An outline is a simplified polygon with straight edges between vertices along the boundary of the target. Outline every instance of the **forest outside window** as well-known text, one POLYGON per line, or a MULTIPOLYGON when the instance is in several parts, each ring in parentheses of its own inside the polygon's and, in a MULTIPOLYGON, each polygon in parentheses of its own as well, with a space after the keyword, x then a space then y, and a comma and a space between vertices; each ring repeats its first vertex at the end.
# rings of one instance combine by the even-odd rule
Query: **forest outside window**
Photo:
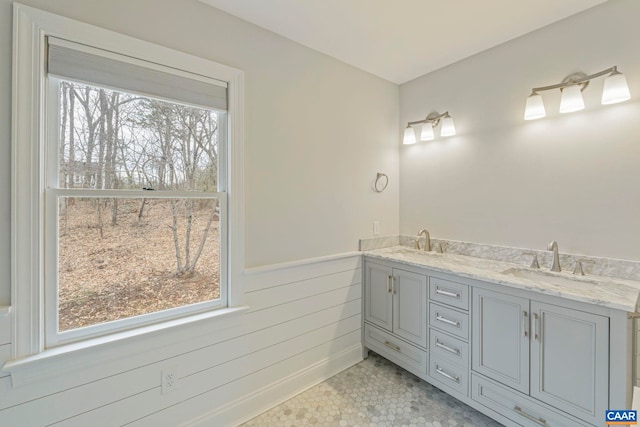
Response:
POLYGON ((226 85, 217 81, 59 39, 48 37, 47 71, 47 137, 44 244, 46 253, 44 275, 46 347, 212 309, 227 306, 227 184, 226 85))

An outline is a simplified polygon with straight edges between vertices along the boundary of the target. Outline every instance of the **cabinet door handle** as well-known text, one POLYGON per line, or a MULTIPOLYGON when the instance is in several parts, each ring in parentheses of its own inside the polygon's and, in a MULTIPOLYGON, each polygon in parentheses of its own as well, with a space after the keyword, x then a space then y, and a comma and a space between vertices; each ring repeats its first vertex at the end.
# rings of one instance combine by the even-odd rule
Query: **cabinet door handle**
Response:
POLYGON ((388 341, 384 341, 384 345, 394 350, 395 351, 399 352, 401 351, 400 347, 396 345, 391 343, 388 341))
POLYGON ((522 325, 523 335, 524 337, 528 337, 528 329, 529 323, 528 318, 528 314, 526 310, 523 310, 522 314, 523 316, 523 327, 522 325))
POLYGON ((440 348, 451 353, 456 355, 460 355, 460 350, 458 349, 453 348, 441 342, 436 338, 436 347, 440 348))
POLYGON ((436 291, 435 292, 436 294, 445 296, 459 299, 460 297, 460 293, 456 293, 447 291, 439 288, 440 287, 436 287, 436 291))
POLYGON ((392 292, 392 286, 391 284, 392 280, 392 276, 390 275, 388 275, 387 278, 387 292, 390 293, 392 292))
POLYGON ((396 285, 396 279, 393 275, 391 278, 391 282, 392 286, 391 285, 392 291, 392 292, 394 295, 397 294, 396 285))
POLYGON ((442 322, 459 328, 460 327, 460 323, 461 322, 448 319, 442 316, 438 313, 436 313, 436 320, 442 322))
POLYGON ((533 313, 534 325, 534 338, 535 340, 539 340, 540 336, 539 335, 539 328, 538 330, 539 324, 539 317, 537 313, 533 313))
POLYGON ((442 369, 437 365, 436 366, 436 372, 448 379, 455 382, 459 384, 460 382, 460 377, 456 376, 453 375, 448 373, 442 369))
POLYGON ((529 414, 524 411, 518 406, 516 404, 513 409, 515 412, 532 421, 542 426, 546 426, 547 424, 546 420, 540 417, 536 417, 529 414))

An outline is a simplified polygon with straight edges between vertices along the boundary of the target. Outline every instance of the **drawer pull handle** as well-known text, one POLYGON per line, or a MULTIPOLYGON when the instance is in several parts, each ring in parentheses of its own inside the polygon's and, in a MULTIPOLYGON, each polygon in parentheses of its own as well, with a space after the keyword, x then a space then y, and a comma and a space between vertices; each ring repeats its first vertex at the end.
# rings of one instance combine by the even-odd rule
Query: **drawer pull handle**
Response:
POLYGON ((436 366, 436 372, 448 379, 455 382, 459 384, 460 382, 460 377, 456 376, 453 375, 448 373, 442 369, 437 365, 436 366))
POLYGON ((384 345, 394 350, 395 351, 399 352, 401 351, 400 347, 396 345, 391 343, 388 341, 384 341, 384 345))
POLYGON ((448 319, 442 316, 438 313, 436 313, 436 320, 442 322, 459 328, 460 327, 460 323, 461 322, 448 319))
POLYGON ((436 294, 445 296, 459 299, 461 295, 459 294, 461 293, 448 292, 450 291, 443 290, 438 287, 436 287, 436 294))
POLYGON ((547 424, 546 420, 540 417, 537 418, 529 414, 524 411, 518 406, 516 404, 513 409, 515 412, 532 421, 542 426, 546 426, 547 424))
POLYGON ((440 348, 456 355, 460 355, 460 351, 461 350, 450 347, 445 344, 441 342, 436 338, 436 347, 440 348))

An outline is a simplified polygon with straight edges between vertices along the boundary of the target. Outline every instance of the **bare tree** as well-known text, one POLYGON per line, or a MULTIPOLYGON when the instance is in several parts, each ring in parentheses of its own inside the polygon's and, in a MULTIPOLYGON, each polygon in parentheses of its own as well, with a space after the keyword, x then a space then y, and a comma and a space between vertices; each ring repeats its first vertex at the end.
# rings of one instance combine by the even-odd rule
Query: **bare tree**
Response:
MULTIPOLYGON (((69 115, 68 98, 69 92, 70 92, 68 84, 64 83, 61 86, 62 111, 60 128, 59 149, 59 155, 60 159, 65 159, 65 146, 67 127, 67 120, 69 115)), ((67 198, 63 198, 60 202, 60 211, 63 218, 62 234, 66 234, 68 229, 68 221, 67 198)), ((69 171, 69 163, 65 162, 60 169, 61 175, 59 178, 60 182, 64 184, 66 182, 69 171)))
MULTIPOLYGON (((68 137, 69 141, 68 150, 68 156, 67 163, 73 165, 75 164, 75 100, 76 97, 74 87, 69 83, 63 83, 67 86, 69 98, 69 130, 68 137)), ((68 188, 73 188, 75 184, 75 172, 73 167, 68 172, 68 182, 67 184, 68 188)))
MULTIPOLYGON (((193 190, 199 187, 198 180, 207 175, 203 170, 216 164, 215 158, 211 158, 215 149, 217 121, 211 117, 213 113, 200 109, 151 101, 149 105, 148 123, 154 125, 159 144, 158 173, 158 188, 163 189, 168 186, 173 189, 193 190)), ((171 226, 176 256, 176 273, 182 275, 193 274, 207 238, 210 227, 215 217, 214 208, 206 220, 199 242, 193 242, 193 231, 195 208, 192 198, 179 201, 174 200, 171 205, 173 221, 171 226), (184 217, 184 228, 179 227, 178 216, 184 217), (196 251, 191 251, 195 243, 196 251)))
MULTIPOLYGON (((119 92, 72 83, 64 83, 62 97, 62 133, 67 144, 61 147, 61 154, 68 166, 66 180, 69 187, 74 186, 74 174, 82 174, 84 188, 117 189, 124 185, 130 188, 149 188, 157 190, 208 190, 217 188, 217 116, 215 112, 202 109, 153 100, 119 92)), ((211 203, 186 199, 171 201, 172 221, 170 226, 173 236, 176 261, 176 273, 181 275, 194 273, 216 213, 215 202, 209 213, 211 203)), ((118 224, 119 198, 94 200, 97 220, 97 227, 103 237, 103 210, 110 206, 112 227, 118 224)), ((138 210, 138 223, 142 221, 149 200, 143 197, 138 210)))
POLYGON ((79 90, 74 90, 76 99, 78 100, 82 109, 82 130, 84 134, 84 159, 85 163, 84 168, 84 187, 94 187, 97 183, 97 177, 93 165, 93 159, 96 142, 96 132, 102 118, 100 114, 99 104, 96 100, 95 90, 88 86, 77 85, 79 90))

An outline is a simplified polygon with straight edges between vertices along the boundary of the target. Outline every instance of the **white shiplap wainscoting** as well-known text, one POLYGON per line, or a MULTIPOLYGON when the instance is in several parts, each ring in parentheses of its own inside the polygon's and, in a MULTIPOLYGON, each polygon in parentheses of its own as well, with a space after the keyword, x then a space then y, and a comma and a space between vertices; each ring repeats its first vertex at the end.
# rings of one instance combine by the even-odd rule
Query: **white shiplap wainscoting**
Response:
MULTIPOLYGON (((93 426, 107 425, 172 426, 178 425, 233 426, 246 420, 354 364, 362 359, 361 334, 361 257, 357 252, 341 255, 248 270, 245 275, 246 302, 250 309, 233 328, 214 330, 210 333, 176 339, 175 344, 161 345, 146 353, 129 354, 125 351, 103 366, 83 369, 14 387, 9 376, 0 372, 0 425, 38 425, 93 426), (179 380, 175 391, 162 395, 161 390, 161 369, 176 366, 179 380)), ((8 358, 10 317, 8 313, 0 319, 0 357, 8 358)))
MULTIPOLYGON (((11 346, 11 323, 12 319, 11 312, 11 307, 7 306, 0 306, 0 367, 10 358, 11 346)), ((8 376, 7 372, 0 370, 0 378, 8 376)))

